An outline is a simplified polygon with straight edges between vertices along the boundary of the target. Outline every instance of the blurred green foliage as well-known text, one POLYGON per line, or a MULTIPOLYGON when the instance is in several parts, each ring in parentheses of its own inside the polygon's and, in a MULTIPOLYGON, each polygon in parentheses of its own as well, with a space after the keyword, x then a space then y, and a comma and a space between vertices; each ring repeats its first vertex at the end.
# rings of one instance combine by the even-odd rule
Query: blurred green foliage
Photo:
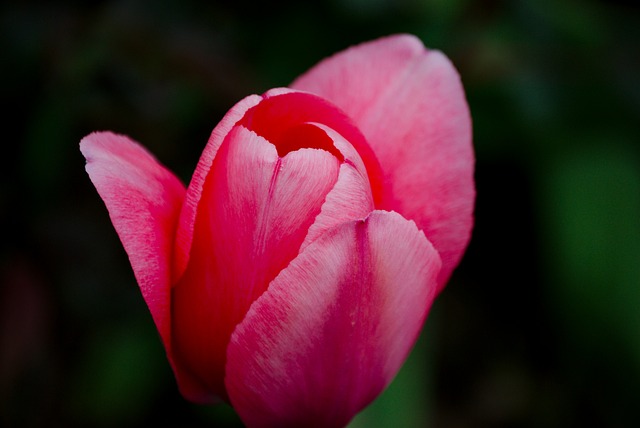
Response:
POLYGON ((162 348, 121 247, 103 205, 85 174, 77 142, 92 130, 110 129, 138 139, 186 182, 214 125, 233 104, 247 95, 284 85, 323 57, 356 43, 399 31, 417 34, 427 46, 444 51, 459 69, 472 111, 477 162, 476 228, 470 248, 447 289, 436 302, 419 343, 394 383, 373 405, 354 420, 353 426, 521 427, 640 426, 635 400, 640 396, 640 96, 640 10, 635 2, 583 0, 333 0, 321 2, 176 1, 126 0, 93 2, 4 2, 0 8, 5 139, 0 192, 0 221, 5 231, 0 246, 0 426, 241 426, 229 406, 198 407, 180 398, 162 348))

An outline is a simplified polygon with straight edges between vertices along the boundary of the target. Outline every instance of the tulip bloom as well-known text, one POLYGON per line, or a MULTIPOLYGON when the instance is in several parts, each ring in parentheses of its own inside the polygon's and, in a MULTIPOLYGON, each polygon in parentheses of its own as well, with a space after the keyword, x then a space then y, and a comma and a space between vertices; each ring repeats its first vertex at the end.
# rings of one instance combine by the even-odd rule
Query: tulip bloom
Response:
POLYGON ((202 403, 228 401, 248 426, 343 426, 390 383, 413 346, 432 303, 459 262, 470 237, 474 199, 473 168, 474 163, 469 112, 457 72, 442 53, 427 50, 414 36, 398 35, 355 46, 321 62, 286 88, 247 97, 234 106, 214 129, 187 188, 141 146, 126 137, 108 132, 92 133, 80 142, 90 177, 106 205, 112 221, 128 255, 143 296, 159 332, 182 394, 189 400, 202 403))

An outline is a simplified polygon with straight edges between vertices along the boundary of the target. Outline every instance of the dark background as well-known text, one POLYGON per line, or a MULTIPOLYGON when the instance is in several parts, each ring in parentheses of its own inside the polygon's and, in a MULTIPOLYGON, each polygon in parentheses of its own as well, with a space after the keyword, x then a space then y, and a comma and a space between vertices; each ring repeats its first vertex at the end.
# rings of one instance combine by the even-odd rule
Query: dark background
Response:
POLYGON ((320 59, 353 44, 397 32, 409 32, 448 55, 460 71, 473 116, 477 167, 476 226, 470 248, 447 288, 436 301, 420 341, 397 379, 375 404, 354 421, 353 427, 640 427, 640 112, 640 14, 635 2, 559 0, 481 1, 459 0, 338 0, 322 2, 158 1, 3 2, 1 13, 3 131, 0 203, 0 425, 5 426, 192 426, 238 426, 237 418, 229 407, 197 407, 180 398, 155 329, 106 210, 85 173, 77 142, 90 131, 110 129, 128 135, 144 144, 187 183, 211 130, 229 108, 244 96, 285 85, 320 59))

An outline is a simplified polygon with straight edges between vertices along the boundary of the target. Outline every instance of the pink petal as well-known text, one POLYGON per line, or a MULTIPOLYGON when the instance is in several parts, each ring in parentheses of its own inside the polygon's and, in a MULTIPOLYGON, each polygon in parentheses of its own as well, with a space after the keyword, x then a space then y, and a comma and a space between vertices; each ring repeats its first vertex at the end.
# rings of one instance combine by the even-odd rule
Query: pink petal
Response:
MULTIPOLYGON (((232 331, 243 318, 251 303, 262 294, 272 280, 297 254, 309 227, 320 210, 325 197, 338 178, 339 161, 325 150, 301 149, 290 152, 280 159, 275 147, 263 138, 241 126, 237 126, 230 133, 220 148, 203 186, 196 216, 191 253, 188 265, 182 278, 173 290, 173 323, 175 352, 188 366, 193 374, 206 383, 207 388, 222 398, 227 398, 223 380, 227 345, 232 331)), ((311 140, 322 137, 313 132, 308 135, 311 140)))
POLYGON ((316 240, 273 281, 266 292, 254 303, 245 318, 232 335, 228 350, 226 383, 231 402, 245 423, 251 427, 286 426, 343 426, 382 391, 396 374, 414 343, 435 295, 436 280, 441 264, 438 254, 415 224, 394 213, 376 211, 365 220, 344 223, 316 240))
POLYGON ((375 209, 370 185, 365 167, 358 153, 352 145, 335 131, 321 124, 309 124, 309 126, 315 126, 331 138, 333 145, 339 152, 343 160, 337 182, 328 194, 320 212, 311 226, 301 247, 301 251, 326 231, 342 223, 352 220, 363 219, 375 209))
POLYGON ((340 154, 339 158, 351 165, 360 173, 367 182, 369 182, 368 178, 369 176, 367 169, 361 156, 357 149, 349 141, 336 131, 325 124, 317 123, 311 123, 315 126, 321 129, 332 141, 334 146, 340 154))
POLYGON ((385 183, 384 200, 378 206, 384 209, 394 210, 415 221, 440 253, 444 264, 439 279, 439 289, 443 287, 460 259, 469 240, 473 221, 472 217, 475 194, 473 179, 474 157, 471 141, 471 123, 468 108, 458 74, 447 58, 439 51, 428 51, 417 38, 407 35, 398 35, 363 44, 349 49, 325 60, 295 81, 290 87, 320 95, 344 110, 364 134, 380 162, 385 183))
POLYGON ((234 126, 239 123, 278 146, 281 139, 286 139, 286 134, 296 126, 310 122, 319 122, 333 129, 355 146, 362 159, 367 165, 367 172, 373 188, 374 199, 381 199, 381 174, 378 162, 370 147, 360 132, 346 115, 330 103, 316 96, 284 88, 277 88, 269 91, 262 96, 253 95, 245 98, 233 107, 214 130, 196 168, 187 192, 181 214, 176 239, 176 252, 174 260, 173 279, 177 283, 187 265, 191 248, 197 206, 201 197, 203 184, 219 148, 225 137, 234 126))
POLYGON ((260 102, 262 98, 256 95, 252 95, 243 99, 230 109, 213 131, 197 165, 186 193, 176 236, 176 248, 173 267, 173 280, 175 284, 183 274, 188 262, 192 243, 194 226, 198 204, 201 198, 203 186, 218 150, 227 135, 248 110, 260 102))
POLYGON ((264 100, 248 111, 239 123, 278 146, 281 140, 291 128, 301 124, 312 123, 319 124, 334 131, 353 146, 364 164, 371 184, 374 200, 381 199, 381 174, 379 162, 362 134, 349 118, 339 108, 323 99, 311 94, 282 89, 274 89, 264 94, 264 100))
POLYGON ((170 270, 174 236, 178 218, 185 192, 184 185, 140 145, 126 137, 107 132, 89 134, 80 142, 80 149, 87 161, 86 169, 97 190, 107 207, 113 224, 129 257, 137 281, 160 335, 184 395, 196 401, 201 400, 205 392, 174 362, 171 344, 170 288, 171 284, 170 270))

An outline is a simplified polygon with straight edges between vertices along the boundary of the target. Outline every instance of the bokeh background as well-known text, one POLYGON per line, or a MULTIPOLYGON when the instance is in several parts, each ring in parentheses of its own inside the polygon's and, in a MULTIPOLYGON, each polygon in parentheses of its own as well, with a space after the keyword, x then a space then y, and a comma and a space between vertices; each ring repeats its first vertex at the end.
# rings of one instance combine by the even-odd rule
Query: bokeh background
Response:
POLYGON ((356 43, 400 31, 416 34, 427 46, 444 51, 460 70, 473 117, 477 167, 476 227, 469 250, 446 290, 438 297, 418 344, 397 379, 373 405, 353 421, 352 427, 640 427, 640 83, 640 11, 637 2, 581 0, 336 0, 320 2, 166 1, 126 1, 60 2, 7 1, 0 6, 3 124, 0 200, 0 426, 35 427, 241 426, 228 406, 199 407, 180 398, 164 352, 129 265, 103 205, 85 173, 77 142, 90 131, 110 129, 138 139, 187 183, 212 128, 233 104, 247 95, 284 85, 322 58, 356 43))

